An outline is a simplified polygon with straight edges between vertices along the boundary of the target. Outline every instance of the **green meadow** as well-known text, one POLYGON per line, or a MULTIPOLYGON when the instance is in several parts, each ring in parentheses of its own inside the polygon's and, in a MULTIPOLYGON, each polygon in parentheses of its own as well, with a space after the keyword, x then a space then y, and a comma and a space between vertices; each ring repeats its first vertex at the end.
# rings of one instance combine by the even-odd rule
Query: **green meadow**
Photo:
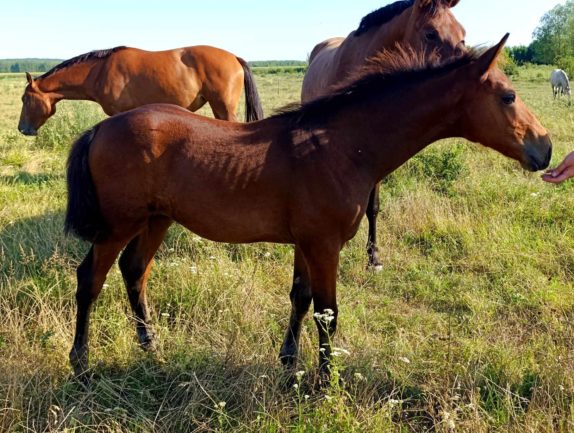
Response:
MULTIPOLYGON (((332 383, 317 387, 317 332, 310 314, 301 335, 301 358, 295 383, 287 381, 277 356, 288 321, 293 251, 289 245, 232 245, 211 243, 175 225, 157 254, 147 291, 160 344, 157 354, 143 353, 136 341, 135 326, 119 270, 115 265, 97 302, 91 321, 91 383, 86 387, 73 379, 68 361, 75 318, 75 270, 90 246, 63 234, 63 214, 66 203, 65 164, 71 142, 81 132, 106 116, 95 103, 63 101, 36 138, 23 137, 17 130, 25 79, 23 74, 0 74, 0 432, 472 432, 574 432, 574 184, 550 185, 493 151, 460 139, 433 144, 386 179, 381 189, 380 250, 385 269, 378 273, 366 271, 366 222, 342 252, 338 283, 339 325, 334 344, 338 349, 332 383)), ((574 147, 574 106, 552 99, 549 78, 551 67, 524 66, 513 79, 519 94, 552 134, 555 165, 574 147)), ((277 69, 255 72, 266 115, 299 98, 302 72, 277 69)))

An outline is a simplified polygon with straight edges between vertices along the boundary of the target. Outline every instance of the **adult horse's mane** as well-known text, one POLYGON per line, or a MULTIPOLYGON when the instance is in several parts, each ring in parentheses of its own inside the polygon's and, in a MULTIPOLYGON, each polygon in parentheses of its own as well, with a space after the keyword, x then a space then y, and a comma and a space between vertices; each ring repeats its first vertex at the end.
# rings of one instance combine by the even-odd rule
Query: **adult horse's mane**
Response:
POLYGON ((430 79, 445 75, 476 60, 483 53, 484 49, 471 48, 456 58, 443 61, 437 56, 431 56, 431 61, 425 53, 403 48, 399 46, 395 50, 382 52, 367 61, 367 65, 361 69, 344 84, 334 88, 332 93, 304 104, 291 104, 277 112, 273 117, 288 120, 292 126, 297 127, 320 123, 336 112, 342 107, 363 101, 376 94, 379 99, 386 93, 396 92, 408 86, 414 86, 430 79))
POLYGON ((378 27, 390 21, 395 17, 399 15, 407 9, 413 6, 415 0, 399 0, 374 11, 363 17, 358 28, 354 31, 354 36, 359 36, 374 27, 378 27))
POLYGON ((86 53, 80 55, 67 60, 57 65, 39 77, 40 78, 45 78, 60 70, 64 69, 73 65, 81 63, 91 59, 101 59, 109 57, 112 54, 118 51, 129 48, 125 46, 119 46, 110 49, 100 50, 96 50, 86 53))

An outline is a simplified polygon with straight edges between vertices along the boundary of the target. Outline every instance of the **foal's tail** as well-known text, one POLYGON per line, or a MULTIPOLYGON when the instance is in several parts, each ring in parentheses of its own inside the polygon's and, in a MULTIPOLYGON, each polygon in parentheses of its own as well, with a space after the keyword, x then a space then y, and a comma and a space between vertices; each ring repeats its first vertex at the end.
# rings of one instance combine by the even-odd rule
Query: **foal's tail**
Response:
POLYGON ((97 132, 97 126, 85 132, 76 140, 71 149, 67 164, 67 178, 68 200, 64 229, 66 234, 73 234, 82 239, 93 243, 102 239, 109 230, 101 213, 98 199, 90 170, 88 158, 91 143, 97 132))
POLYGON ((246 122, 250 122, 263 119, 264 116, 260 98, 257 89, 252 72, 246 61, 238 57, 237 58, 243 69, 244 73, 245 108, 246 122))

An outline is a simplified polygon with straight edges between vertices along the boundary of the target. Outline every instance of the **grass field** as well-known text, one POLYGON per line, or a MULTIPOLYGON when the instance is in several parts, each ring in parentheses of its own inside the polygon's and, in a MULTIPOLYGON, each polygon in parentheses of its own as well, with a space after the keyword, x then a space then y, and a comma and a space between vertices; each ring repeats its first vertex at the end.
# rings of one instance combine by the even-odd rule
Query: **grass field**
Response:
MULTIPOLYGON (((91 361, 94 377, 88 389, 73 380, 68 362, 75 315, 75 269, 89 246, 62 234, 65 193, 64 166, 70 144, 78 133, 104 117, 97 104, 64 101, 36 139, 19 135, 17 127, 25 78, 21 75, 0 74, 0 430, 14 432, 74 431, 123 432, 557 432, 574 432, 574 196, 571 182, 553 188, 495 152, 457 139, 434 144, 387 179, 381 191, 380 239, 384 270, 379 273, 365 272, 365 226, 342 252, 338 287, 340 314, 335 346, 350 352, 335 359, 336 380, 328 387, 315 388, 317 341, 314 322, 308 318, 302 337, 301 374, 295 387, 287 387, 277 355, 288 319, 293 252, 289 246, 268 245, 239 246, 210 243, 174 226, 157 256, 148 289, 161 351, 153 356, 139 350, 129 306, 117 266, 110 273, 91 320, 91 361)), ((548 79, 550 68, 521 68, 515 81, 518 92, 551 132, 555 146, 554 164, 574 147, 574 107, 552 99, 548 79)), ((257 75, 266 113, 298 99, 301 73, 257 75)))

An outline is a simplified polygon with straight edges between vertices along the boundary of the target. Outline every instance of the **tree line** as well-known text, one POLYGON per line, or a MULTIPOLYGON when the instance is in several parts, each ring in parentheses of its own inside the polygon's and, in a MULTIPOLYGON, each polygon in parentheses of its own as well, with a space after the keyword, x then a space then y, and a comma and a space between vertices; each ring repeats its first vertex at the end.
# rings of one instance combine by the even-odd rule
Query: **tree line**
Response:
POLYGON ((544 15, 541 20, 533 35, 533 42, 528 46, 521 46, 511 47, 509 50, 510 55, 518 64, 531 63, 556 65, 562 69, 566 70, 570 76, 574 76, 574 0, 567 0, 564 4, 558 5, 544 15))
POLYGON ((49 59, 0 59, 0 73, 9 73, 7 72, 16 73, 21 72, 42 73, 47 71, 61 62, 61 60, 49 59))

